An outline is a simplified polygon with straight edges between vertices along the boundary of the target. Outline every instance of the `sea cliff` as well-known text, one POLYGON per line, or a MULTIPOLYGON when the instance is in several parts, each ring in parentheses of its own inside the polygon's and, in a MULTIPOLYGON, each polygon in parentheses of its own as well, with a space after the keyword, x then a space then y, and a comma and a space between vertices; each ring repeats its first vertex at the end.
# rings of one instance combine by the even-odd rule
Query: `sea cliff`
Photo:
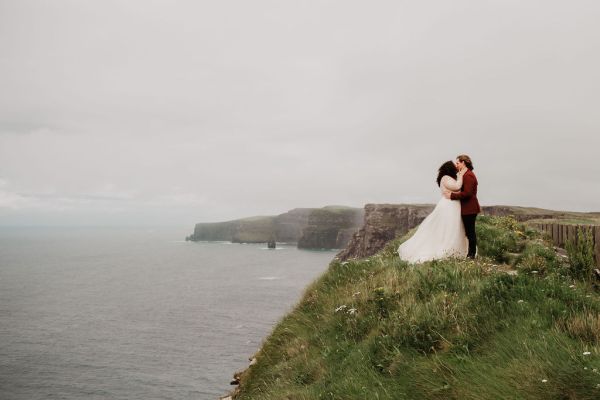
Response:
POLYGON ((230 221, 213 223, 196 223, 194 233, 185 239, 192 241, 230 241, 236 243, 262 243, 271 241, 293 243, 297 243, 298 247, 309 249, 340 249, 346 246, 353 233, 359 229, 363 222, 364 209, 339 206, 328 206, 321 208, 297 208, 276 216, 268 216, 254 217, 230 221))
POLYGON ((362 398, 397 399, 472 399, 517 398, 539 399, 560 398, 597 399, 600 392, 600 300, 598 283, 577 279, 568 260, 554 248, 544 235, 522 222, 539 219, 596 220, 597 214, 572 213, 508 206, 486 207, 478 220, 479 256, 476 261, 456 259, 428 262, 415 267, 399 259, 395 251, 432 207, 427 205, 386 205, 366 205, 363 228, 353 236, 350 245, 332 261, 327 271, 308 287, 296 307, 279 322, 246 369, 235 374, 238 386, 230 396, 234 399, 357 399, 362 398))

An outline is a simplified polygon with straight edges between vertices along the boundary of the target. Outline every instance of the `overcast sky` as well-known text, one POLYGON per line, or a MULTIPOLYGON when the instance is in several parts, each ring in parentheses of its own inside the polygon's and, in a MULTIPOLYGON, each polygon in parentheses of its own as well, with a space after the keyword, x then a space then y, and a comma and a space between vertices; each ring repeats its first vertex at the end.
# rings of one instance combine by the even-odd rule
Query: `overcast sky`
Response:
POLYGON ((464 152, 473 157, 482 205, 508 204, 580 211, 600 211, 600 4, 596 1, 509 0, 371 1, 148 1, 48 1, 0 0, 0 225, 181 225, 259 215, 275 215, 296 207, 319 207, 333 203, 361 207, 366 203, 436 203, 440 197, 435 181, 438 165, 464 152))

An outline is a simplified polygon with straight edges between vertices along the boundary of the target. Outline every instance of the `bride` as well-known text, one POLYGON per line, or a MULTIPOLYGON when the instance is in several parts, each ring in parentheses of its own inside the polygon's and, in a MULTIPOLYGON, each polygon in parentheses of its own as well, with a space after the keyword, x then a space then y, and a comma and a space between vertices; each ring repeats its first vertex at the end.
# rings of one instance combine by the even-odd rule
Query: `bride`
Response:
POLYGON ((468 249, 468 244, 463 223, 461 217, 461 205, 459 201, 455 201, 442 197, 445 191, 457 192, 461 190, 463 175, 468 169, 458 170, 452 161, 446 161, 439 169, 437 180, 442 196, 434 209, 422 222, 413 236, 397 248, 400 258, 411 263, 416 263, 448 257, 466 257, 468 249))

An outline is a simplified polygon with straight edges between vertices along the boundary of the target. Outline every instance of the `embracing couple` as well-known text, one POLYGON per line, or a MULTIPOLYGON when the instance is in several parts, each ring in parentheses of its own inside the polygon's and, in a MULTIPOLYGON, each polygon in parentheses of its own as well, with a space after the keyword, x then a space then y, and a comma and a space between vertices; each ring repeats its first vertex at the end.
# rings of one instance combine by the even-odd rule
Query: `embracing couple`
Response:
POLYGON ((480 208, 477 198, 477 179, 473 171, 473 164, 469 156, 461 155, 456 158, 456 163, 449 161, 445 162, 438 170, 437 184, 440 188, 442 196, 432 212, 422 222, 413 236, 401 245, 398 250, 401 259, 414 263, 449 257, 467 257, 474 259, 476 252, 476 242, 475 221, 480 208))

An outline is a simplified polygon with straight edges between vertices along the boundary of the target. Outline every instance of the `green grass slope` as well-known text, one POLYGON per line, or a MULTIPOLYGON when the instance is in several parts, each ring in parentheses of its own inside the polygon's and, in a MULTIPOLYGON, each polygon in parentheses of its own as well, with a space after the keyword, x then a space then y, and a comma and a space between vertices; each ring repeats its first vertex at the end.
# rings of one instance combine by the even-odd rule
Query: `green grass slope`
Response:
POLYGON ((509 218, 480 217, 477 224, 480 256, 476 262, 454 259, 410 265, 400 260, 394 251, 406 237, 390 243, 383 251, 368 259, 345 262, 334 261, 323 275, 309 287, 295 309, 278 324, 255 356, 258 361, 241 374, 241 383, 233 399, 585 399, 600 399, 600 297, 594 285, 570 278, 567 260, 558 255, 539 233, 509 218))

